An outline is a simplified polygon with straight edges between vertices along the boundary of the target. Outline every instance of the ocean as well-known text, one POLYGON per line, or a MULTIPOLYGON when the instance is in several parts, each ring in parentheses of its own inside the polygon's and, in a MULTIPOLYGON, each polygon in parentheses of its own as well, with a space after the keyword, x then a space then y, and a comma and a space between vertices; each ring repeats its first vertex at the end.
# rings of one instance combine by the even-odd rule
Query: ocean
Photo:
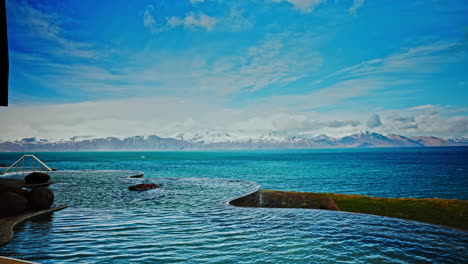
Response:
MULTIPOLYGON (((14 239, 0 250, 0 254, 42 263, 338 263, 463 263, 468 261, 468 232, 446 227, 386 217, 308 209, 242 208, 229 205, 225 202, 257 188, 293 191, 358 194, 382 197, 400 197, 461 199, 468 200, 468 147, 433 148, 331 149, 309 150, 218 151, 196 152, 50 152, 32 153, 50 166, 59 169, 51 174, 56 183, 50 187, 56 194, 56 204, 67 203, 69 207, 50 216, 26 222, 17 228, 14 239), (160 184, 163 188, 141 193, 129 192, 127 186, 143 182, 160 184), (146 174, 144 179, 131 179, 125 178, 138 172, 146 174)), ((11 164, 24 153, 0 153, 0 164, 11 164)))

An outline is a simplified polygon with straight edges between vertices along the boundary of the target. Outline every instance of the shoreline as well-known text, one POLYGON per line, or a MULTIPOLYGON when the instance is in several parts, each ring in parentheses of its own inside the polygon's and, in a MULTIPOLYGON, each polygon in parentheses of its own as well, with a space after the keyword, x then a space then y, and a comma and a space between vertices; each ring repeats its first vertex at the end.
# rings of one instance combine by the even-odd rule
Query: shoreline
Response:
POLYGON ((326 198, 330 198, 334 201, 341 211, 390 217, 434 224, 468 231, 468 201, 453 199, 425 198, 390 198, 374 197, 362 195, 353 195, 329 193, 319 193, 299 192, 272 190, 260 190, 252 194, 230 201, 231 205, 243 207, 287 208, 320 209, 320 202, 326 198))
MULTIPOLYGON (((39 210, 29 209, 21 213, 15 215, 7 216, 0 216, 0 247, 10 242, 14 235, 14 228, 18 225, 32 218, 39 216, 44 215, 67 208, 67 205, 63 204, 58 204, 58 205, 45 209, 39 210)), ((25 188, 46 187, 56 182, 50 181, 42 183, 29 183, 22 179, 0 178, 0 186, 7 186, 21 188, 25 188)))
POLYGON ((67 208, 67 205, 61 204, 54 207, 42 210, 35 210, 37 211, 30 210, 18 215, 0 218, 0 247, 8 243, 13 239, 14 233, 14 228, 18 225, 22 223, 35 217, 44 215, 67 208))
MULTIPOLYGON (((22 213, 16 215, 8 216, 0 216, 0 247, 9 243, 13 239, 14 235, 14 230, 16 226, 35 217, 50 214, 54 212, 62 210, 69 206, 66 204, 58 204, 47 209, 39 210, 28 210, 22 213)), ((28 183, 21 179, 0 178, 0 185, 6 185, 18 187, 23 188, 30 188, 48 186, 56 182, 50 181, 43 183, 38 183, 34 184, 28 183)), ((134 173, 126 178, 132 179, 144 177, 144 173, 140 171, 133 171, 134 173)), ((2 256, 0 256, 0 264, 2 260, 2 256)), ((18 260, 12 259, 12 261, 22 261, 18 260)))

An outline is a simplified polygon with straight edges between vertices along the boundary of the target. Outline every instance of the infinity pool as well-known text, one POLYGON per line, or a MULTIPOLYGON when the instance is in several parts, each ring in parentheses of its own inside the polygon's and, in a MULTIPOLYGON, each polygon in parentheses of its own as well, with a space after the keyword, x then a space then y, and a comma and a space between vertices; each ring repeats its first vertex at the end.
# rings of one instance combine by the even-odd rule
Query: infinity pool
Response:
POLYGON ((169 178, 131 179, 127 177, 137 173, 130 171, 59 171, 51 173, 56 184, 50 185, 56 196, 56 203, 66 203, 70 208, 25 223, 17 228, 14 239, 0 250, 1 255, 42 263, 338 263, 462 263, 467 261, 468 236, 464 231, 422 223, 369 215, 308 209, 243 208, 229 205, 226 201, 259 189, 258 184, 246 181, 211 178, 169 178), (163 188, 142 192, 133 192, 126 190, 129 185, 149 182, 159 184, 163 188))

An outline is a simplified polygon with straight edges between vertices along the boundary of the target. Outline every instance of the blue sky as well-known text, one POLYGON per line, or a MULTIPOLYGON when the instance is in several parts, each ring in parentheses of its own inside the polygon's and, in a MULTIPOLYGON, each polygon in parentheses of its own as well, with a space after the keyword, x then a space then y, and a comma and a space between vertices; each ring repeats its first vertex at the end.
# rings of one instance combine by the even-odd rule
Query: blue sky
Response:
POLYGON ((275 131, 293 134, 316 135, 323 133, 339 136, 363 130, 409 135, 468 136, 468 4, 464 1, 441 0, 437 1, 319 0, 256 0, 234 1, 212 0, 148 1, 107 0, 99 1, 35 1, 7 0, 7 11, 10 57, 10 106, 0 110, 0 121, 9 124, 1 138, 29 137, 64 138, 75 136, 125 136, 154 134, 169 136, 179 132, 211 130, 275 131))

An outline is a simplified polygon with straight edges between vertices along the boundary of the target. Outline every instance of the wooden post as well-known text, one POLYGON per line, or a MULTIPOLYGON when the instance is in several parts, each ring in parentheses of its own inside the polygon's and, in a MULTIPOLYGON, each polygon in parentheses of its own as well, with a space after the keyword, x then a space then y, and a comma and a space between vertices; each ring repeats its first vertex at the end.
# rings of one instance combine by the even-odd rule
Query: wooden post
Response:
POLYGON ((5 69, 1 71, 0 78, 1 79, 0 86, 0 106, 8 106, 8 99, 9 71, 8 40, 7 27, 6 4, 6 0, 0 0, 0 54, 1 52, 0 61, 1 59, 0 67, 5 69))

